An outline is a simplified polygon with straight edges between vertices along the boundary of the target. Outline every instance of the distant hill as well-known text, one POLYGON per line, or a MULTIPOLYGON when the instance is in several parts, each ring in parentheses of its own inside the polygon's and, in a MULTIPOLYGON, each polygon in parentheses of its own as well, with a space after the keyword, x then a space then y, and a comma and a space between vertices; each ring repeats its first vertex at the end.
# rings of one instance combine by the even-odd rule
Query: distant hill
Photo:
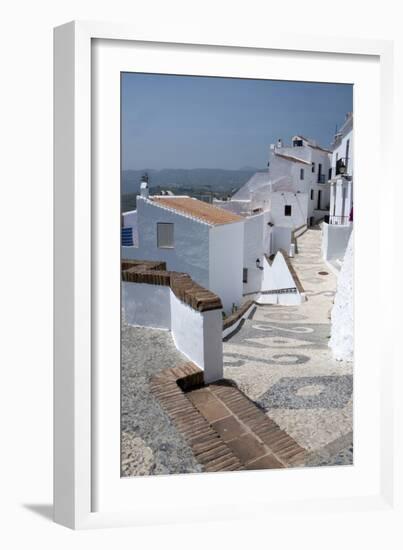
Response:
POLYGON ((183 188, 204 189, 211 188, 212 191, 221 192, 230 192, 240 187, 257 171, 262 169, 250 167, 246 167, 239 170, 213 169, 171 169, 155 170, 151 169, 137 170, 127 170, 122 172, 122 194, 130 194, 139 192, 141 176, 146 172, 149 174, 149 184, 151 190, 154 187, 167 187, 172 188, 179 187, 183 188))

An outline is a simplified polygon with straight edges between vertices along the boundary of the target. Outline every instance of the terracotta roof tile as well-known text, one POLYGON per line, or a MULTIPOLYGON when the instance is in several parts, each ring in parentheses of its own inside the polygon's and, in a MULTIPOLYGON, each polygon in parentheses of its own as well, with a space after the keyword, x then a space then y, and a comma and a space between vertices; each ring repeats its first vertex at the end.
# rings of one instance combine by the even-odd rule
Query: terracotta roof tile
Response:
POLYGON ((207 223, 211 225, 222 225, 242 221, 243 217, 210 204, 190 197, 160 197, 155 196, 150 198, 153 202, 176 211, 176 212, 188 215, 193 218, 207 223))

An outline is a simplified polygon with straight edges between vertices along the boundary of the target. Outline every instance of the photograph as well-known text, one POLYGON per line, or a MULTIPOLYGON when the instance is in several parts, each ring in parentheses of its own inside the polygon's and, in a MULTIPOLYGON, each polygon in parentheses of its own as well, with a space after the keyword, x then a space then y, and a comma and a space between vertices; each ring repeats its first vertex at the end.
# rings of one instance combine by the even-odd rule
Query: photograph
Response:
POLYGON ((293 468, 353 466, 353 383, 354 333, 353 329, 354 201, 353 84, 165 74, 121 72, 121 188, 121 362, 120 366, 121 424, 121 477, 293 468))

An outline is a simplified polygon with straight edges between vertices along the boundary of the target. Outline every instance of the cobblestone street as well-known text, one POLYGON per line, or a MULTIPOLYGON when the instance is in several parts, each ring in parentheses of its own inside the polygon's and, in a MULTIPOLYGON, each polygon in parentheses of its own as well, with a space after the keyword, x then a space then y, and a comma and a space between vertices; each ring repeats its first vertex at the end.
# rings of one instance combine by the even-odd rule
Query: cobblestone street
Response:
POLYGON ((308 451, 308 465, 331 464, 351 464, 353 456, 352 441, 352 404, 353 388, 352 363, 340 362, 333 359, 328 343, 330 335, 330 313, 336 289, 336 277, 321 259, 321 230, 310 229, 298 239, 299 254, 291 261, 305 290, 308 300, 299 306, 278 306, 274 305, 258 306, 252 319, 248 319, 240 330, 224 344, 224 355, 225 377, 234 380, 243 391, 264 410, 266 414, 308 451))

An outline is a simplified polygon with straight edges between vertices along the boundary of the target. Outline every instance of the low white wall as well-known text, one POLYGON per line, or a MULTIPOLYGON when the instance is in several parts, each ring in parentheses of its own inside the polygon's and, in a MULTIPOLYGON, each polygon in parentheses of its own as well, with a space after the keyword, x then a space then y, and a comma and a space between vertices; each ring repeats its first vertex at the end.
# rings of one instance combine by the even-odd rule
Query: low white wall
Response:
POLYGON ((204 320, 203 342, 204 348, 204 368, 204 380, 207 384, 223 378, 223 355, 222 332, 222 310, 210 310, 202 313, 204 320))
POLYGON ((353 276, 353 234, 351 234, 338 280, 337 289, 331 315, 331 337, 329 341, 329 346, 332 350, 334 357, 338 360, 352 361, 354 353, 354 319, 353 296, 354 277, 353 276))
POLYGON ((204 339, 203 335, 204 327, 204 321, 203 314, 193 309, 179 300, 171 290, 170 296, 171 310, 171 328, 172 334, 176 347, 198 366, 204 369, 204 339))
POLYGON ((124 317, 127 323, 131 325, 171 330, 171 310, 170 295, 171 291, 169 287, 147 284, 142 284, 127 282, 122 282, 122 294, 124 317))
POLYGON ((352 224, 344 226, 345 225, 334 225, 323 222, 322 227, 322 257, 327 261, 341 259, 343 259, 353 227, 352 224))
MULTIPOLYGON (((264 259, 263 268, 264 266, 263 274, 262 291, 271 291, 296 287, 294 279, 290 272, 282 253, 277 253, 271 265, 269 263, 265 257, 264 259)), ((272 304, 291 305, 300 304, 305 298, 297 291, 294 293, 281 293, 260 294, 256 301, 260 304, 272 304)))
POLYGON ((275 253, 279 250, 284 248, 288 253, 291 242, 292 236, 292 227, 279 227, 275 226, 272 228, 273 238, 273 253, 275 253))
POLYGON ((256 309, 256 305, 257 304, 253 303, 251 305, 245 312, 235 323, 223 330, 222 335, 223 339, 232 334, 237 329, 241 322, 249 316, 254 309, 256 309))
POLYGON ((171 291, 171 327, 173 339, 177 348, 195 364, 204 370, 204 379, 207 384, 223 377, 223 358, 222 333, 222 309, 203 312, 199 312, 182 302, 171 291))
POLYGON ((303 296, 297 291, 296 293, 284 294, 286 293, 268 294, 262 294, 257 298, 256 302, 261 305, 269 304, 274 305, 297 305, 301 304, 304 300, 303 296))
POLYGON ((177 348, 191 361, 204 371, 204 377, 206 384, 223 378, 222 318, 222 309, 203 312, 195 310, 178 299, 169 287, 142 283, 122 282, 122 293, 124 317, 129 325, 171 330, 173 340, 177 348))

